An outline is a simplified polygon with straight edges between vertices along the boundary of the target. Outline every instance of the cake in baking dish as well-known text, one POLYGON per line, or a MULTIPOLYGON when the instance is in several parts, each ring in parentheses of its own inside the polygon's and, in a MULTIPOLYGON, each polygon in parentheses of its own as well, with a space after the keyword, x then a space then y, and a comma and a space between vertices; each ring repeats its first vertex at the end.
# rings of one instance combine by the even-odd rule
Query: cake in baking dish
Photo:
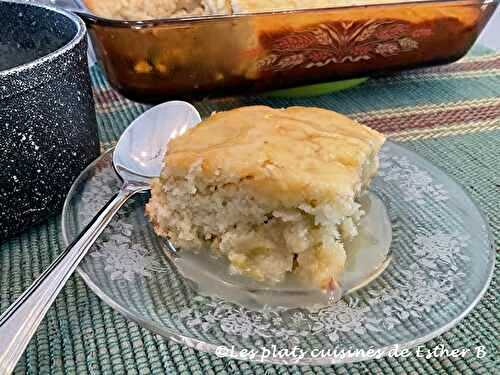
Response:
POLYGON ((333 7, 343 7, 347 6, 402 2, 400 0, 84 0, 85 4, 91 11, 100 16, 113 19, 142 20, 190 16, 188 17, 219 15, 239 14, 307 9, 313 9, 333 7))
POLYGON ((230 8, 226 0, 84 0, 86 6, 93 12, 99 16, 114 19, 137 20, 157 19, 174 17, 219 15, 224 14, 228 14, 230 8))
POLYGON ((281 11, 303 9, 315 9, 333 7, 339 7, 355 5, 361 5, 381 3, 396 2, 401 0, 231 0, 232 11, 235 13, 253 13, 264 12, 281 11))
POLYGON ((357 235, 357 226, 363 214, 358 199, 368 187, 378 168, 377 154, 384 141, 383 135, 340 114, 325 109, 298 107, 277 109, 261 106, 252 106, 214 114, 196 127, 170 142, 160 177, 153 182, 151 198, 147 205, 146 210, 157 234, 168 238, 181 251, 210 251, 217 256, 227 257, 233 272, 246 275, 260 281, 279 282, 289 273, 294 273, 309 286, 325 289, 331 288, 342 272, 346 258, 343 242, 357 235))

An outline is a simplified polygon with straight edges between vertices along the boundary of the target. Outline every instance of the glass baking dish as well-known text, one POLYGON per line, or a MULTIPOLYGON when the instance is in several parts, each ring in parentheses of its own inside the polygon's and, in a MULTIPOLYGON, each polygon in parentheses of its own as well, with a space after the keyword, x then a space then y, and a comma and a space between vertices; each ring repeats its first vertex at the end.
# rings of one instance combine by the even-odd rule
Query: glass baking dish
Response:
POLYGON ((463 56, 473 44, 498 4, 496 0, 449 0, 412 2, 253 14, 139 21, 126 21, 106 19, 91 14, 87 11, 78 12, 87 25, 98 60, 104 69, 111 84, 126 97, 140 102, 158 102, 173 98, 199 98, 247 94, 302 85, 378 74, 405 69, 452 62, 463 56))

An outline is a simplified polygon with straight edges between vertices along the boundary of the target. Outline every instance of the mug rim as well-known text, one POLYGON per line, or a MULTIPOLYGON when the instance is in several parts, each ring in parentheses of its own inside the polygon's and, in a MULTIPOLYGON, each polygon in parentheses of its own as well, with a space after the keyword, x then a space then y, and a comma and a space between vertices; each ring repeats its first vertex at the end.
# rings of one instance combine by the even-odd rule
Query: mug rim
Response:
POLYGON ((22 73, 40 66, 51 62, 62 55, 70 51, 83 40, 86 34, 86 27, 82 19, 73 13, 49 5, 30 3, 25 2, 27 1, 13 0, 2 1, 0 3, 1 8, 2 3, 9 4, 14 4, 28 7, 36 7, 44 9, 50 12, 54 12, 60 14, 70 20, 76 27, 76 31, 71 40, 66 43, 57 49, 43 56, 37 58, 29 62, 13 67, 4 70, 0 70, 0 80, 10 75, 22 73))

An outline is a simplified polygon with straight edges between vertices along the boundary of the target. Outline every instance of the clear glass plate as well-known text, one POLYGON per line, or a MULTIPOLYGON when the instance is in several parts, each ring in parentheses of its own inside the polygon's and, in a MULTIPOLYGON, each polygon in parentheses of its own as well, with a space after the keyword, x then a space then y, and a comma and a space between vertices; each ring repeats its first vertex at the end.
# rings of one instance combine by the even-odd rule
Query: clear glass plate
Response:
MULTIPOLYGON (((144 214, 144 203, 149 199, 146 195, 136 197, 122 209, 80 265, 79 272, 89 287, 107 303, 130 319, 151 330, 175 341, 204 351, 238 359, 287 364, 322 364, 343 363, 369 359, 421 344, 453 327, 476 305, 490 282, 494 265, 493 242, 484 217, 466 193, 449 177, 413 152, 388 141, 381 153, 381 168, 371 187, 371 192, 383 201, 392 225, 391 262, 382 274, 366 286, 344 297, 337 303, 317 309, 268 306, 255 310, 218 297, 203 296, 192 287, 192 283, 183 277, 165 251, 165 242, 155 235, 144 214)), ((64 239, 67 245, 102 206, 119 189, 120 181, 112 167, 112 155, 109 151, 82 173, 68 195, 63 212, 62 227, 64 239)))

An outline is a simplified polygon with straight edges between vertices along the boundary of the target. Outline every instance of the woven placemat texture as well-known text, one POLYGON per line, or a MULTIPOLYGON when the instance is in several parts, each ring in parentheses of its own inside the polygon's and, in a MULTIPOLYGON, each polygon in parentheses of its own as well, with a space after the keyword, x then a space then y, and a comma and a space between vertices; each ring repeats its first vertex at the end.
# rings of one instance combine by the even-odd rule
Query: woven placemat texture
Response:
MULTIPOLYGON (((469 355, 464 358, 418 358, 415 354, 405 359, 387 358, 340 366, 310 367, 262 365, 220 358, 179 345, 151 333, 126 319, 99 300, 76 274, 71 278, 44 320, 16 369, 16 374, 163 374, 365 374, 369 373, 410 374, 444 373, 455 374, 491 374, 500 372, 500 333, 499 274, 498 267, 489 289, 476 308, 456 327, 426 344, 429 350, 442 343, 447 348, 474 348, 483 344, 486 352, 484 359, 469 355)), ((475 199, 488 217, 498 250, 500 243, 500 55, 477 49, 455 64, 412 71, 371 80, 359 87, 326 96, 288 100, 257 97, 204 101, 195 104, 204 117, 213 111, 253 104, 265 104, 277 107, 293 105, 318 106, 345 113, 381 131, 427 158, 457 180, 475 199)), ((63 245, 60 230, 60 220, 57 216, 0 246, 0 312, 4 310, 50 263, 62 251, 63 245)), ((128 101, 111 89, 98 67, 92 67, 92 74, 101 141, 104 149, 111 147, 128 124, 148 107, 128 101)))

